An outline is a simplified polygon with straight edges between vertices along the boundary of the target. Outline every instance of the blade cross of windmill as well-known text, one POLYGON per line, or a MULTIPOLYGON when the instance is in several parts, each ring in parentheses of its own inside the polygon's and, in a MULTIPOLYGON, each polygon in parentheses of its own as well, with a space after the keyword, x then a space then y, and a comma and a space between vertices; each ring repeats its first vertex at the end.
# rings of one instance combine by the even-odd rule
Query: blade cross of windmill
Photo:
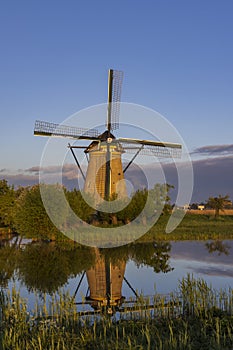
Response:
POLYGON ((97 129, 86 129, 40 121, 35 122, 34 136, 64 137, 77 140, 93 141, 87 146, 82 146, 68 145, 84 180, 84 192, 90 193, 97 203, 101 200, 110 200, 115 194, 119 200, 127 196, 126 184, 124 180, 124 174, 139 154, 150 155, 155 155, 159 157, 179 157, 181 152, 181 145, 176 143, 162 142, 130 138, 116 138, 113 134, 113 130, 118 129, 119 125, 120 104, 121 90, 124 72, 110 69, 108 79, 108 100, 106 129, 103 133, 99 133, 97 129), (89 156, 86 177, 74 152, 74 148, 85 148, 84 152, 89 156), (123 170, 122 162, 122 154, 127 152, 135 154, 123 170))

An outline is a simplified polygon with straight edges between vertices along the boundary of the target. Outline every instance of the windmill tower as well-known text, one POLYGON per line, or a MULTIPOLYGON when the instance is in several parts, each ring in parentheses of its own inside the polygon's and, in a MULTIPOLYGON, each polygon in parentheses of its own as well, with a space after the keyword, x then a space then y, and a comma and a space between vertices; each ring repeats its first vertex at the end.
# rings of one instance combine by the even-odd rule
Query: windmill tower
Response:
POLYGON ((96 203, 100 203, 103 199, 108 200, 115 195, 119 198, 123 198, 127 196, 126 185, 124 179, 124 174, 135 159, 138 154, 153 155, 164 157, 176 157, 180 155, 181 149, 181 144, 127 138, 116 138, 112 132, 119 127, 120 101, 123 72, 110 69, 108 79, 108 103, 107 114, 106 129, 102 134, 95 129, 86 129, 62 125, 41 121, 36 121, 34 132, 35 136, 64 137, 77 140, 93 141, 87 146, 82 146, 68 145, 84 179, 84 191, 91 194, 94 198, 96 203), (86 175, 85 177, 74 151, 75 148, 84 148, 84 152, 89 156, 89 160, 86 175), (122 165, 122 154, 125 152, 134 153, 133 157, 124 169, 122 165))

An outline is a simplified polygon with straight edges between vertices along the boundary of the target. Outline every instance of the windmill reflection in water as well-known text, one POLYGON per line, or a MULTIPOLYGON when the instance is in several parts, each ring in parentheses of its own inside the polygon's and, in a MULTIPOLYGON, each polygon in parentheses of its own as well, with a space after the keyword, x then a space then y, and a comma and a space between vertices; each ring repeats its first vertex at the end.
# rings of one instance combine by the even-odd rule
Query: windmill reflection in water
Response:
MULTIPOLYGON (((79 311, 79 315, 88 315, 103 314, 111 316, 118 312, 120 313, 139 312, 144 310, 153 311, 155 310, 154 296, 143 296, 139 294, 132 285, 129 280, 125 278, 126 262, 127 258, 118 253, 117 250, 111 255, 111 249, 107 252, 98 248, 93 248, 95 255, 95 262, 92 267, 83 272, 73 296, 74 303, 78 306, 90 305, 93 310, 79 311), (76 301, 78 293, 81 287, 85 274, 87 280, 88 286, 85 299, 81 301, 76 301), (122 293, 123 283, 130 289, 131 296, 126 298, 122 293)), ((150 247, 150 257, 149 259, 154 268, 155 273, 161 272, 166 273, 174 269, 168 264, 170 244, 163 244, 154 242, 149 244, 144 244, 140 247, 141 244, 135 246, 136 250, 136 256, 144 255, 147 250, 146 246, 150 247)), ((157 306, 159 305, 158 301, 161 298, 166 301, 163 305, 163 307, 169 307, 169 298, 165 298, 165 296, 157 295, 157 306)), ((131 249, 129 246, 129 252, 131 249)))
POLYGON ((126 262, 125 260, 118 260, 117 262, 113 263, 109 257, 105 255, 101 255, 99 248, 95 248, 95 265, 86 271, 84 271, 79 282, 76 290, 74 294, 74 299, 78 292, 85 274, 87 278, 88 284, 89 287, 85 298, 85 302, 77 302, 76 305, 90 304, 96 312, 102 312, 107 314, 112 315, 116 310, 119 311, 121 306, 125 299, 122 295, 122 286, 123 280, 127 281, 127 282, 133 291, 136 297, 138 296, 124 276, 125 272, 126 262))

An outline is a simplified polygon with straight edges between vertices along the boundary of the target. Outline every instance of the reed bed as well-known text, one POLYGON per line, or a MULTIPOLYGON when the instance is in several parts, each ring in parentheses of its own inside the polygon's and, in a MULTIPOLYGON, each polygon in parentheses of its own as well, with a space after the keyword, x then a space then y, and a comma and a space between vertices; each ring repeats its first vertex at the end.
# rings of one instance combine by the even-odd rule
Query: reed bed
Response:
POLYGON ((5 350, 11 349, 18 350, 64 350, 87 349, 150 349, 161 350, 185 349, 211 350, 218 349, 233 349, 233 294, 231 289, 216 291, 203 280, 197 280, 189 275, 182 279, 176 291, 168 296, 154 294, 152 308, 150 299, 141 296, 135 305, 135 311, 116 313, 112 318, 104 314, 100 317, 79 315, 72 298, 67 294, 60 293, 58 297, 54 297, 49 304, 45 299, 43 303, 36 303, 34 310, 28 311, 27 301, 20 298, 19 294, 14 290, 9 294, 0 293, 0 305, 1 309, 0 316, 1 326, 0 330, 1 348, 5 350))

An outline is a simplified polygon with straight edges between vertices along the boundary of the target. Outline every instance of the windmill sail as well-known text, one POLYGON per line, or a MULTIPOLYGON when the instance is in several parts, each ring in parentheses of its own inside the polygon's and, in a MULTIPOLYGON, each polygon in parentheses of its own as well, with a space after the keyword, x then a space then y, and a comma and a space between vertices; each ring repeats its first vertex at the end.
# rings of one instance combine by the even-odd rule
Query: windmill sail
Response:
POLYGON ((35 122, 34 135, 39 136, 49 136, 58 137, 58 136, 76 139, 94 140, 98 140, 98 131, 95 129, 89 129, 70 126, 69 126, 42 121, 37 121, 35 122))
POLYGON ((133 153, 137 150, 140 149, 140 154, 160 157, 171 158, 180 158, 181 156, 182 146, 179 144, 175 143, 161 142, 157 141, 145 140, 126 138, 120 138, 116 141, 120 142, 125 152, 132 153, 133 153))
POLYGON ((109 71, 108 84, 108 110, 107 127, 108 131, 116 129, 120 128, 119 127, 119 123, 120 105, 121 91, 123 79, 123 72, 118 70, 114 70, 110 69, 109 71))

